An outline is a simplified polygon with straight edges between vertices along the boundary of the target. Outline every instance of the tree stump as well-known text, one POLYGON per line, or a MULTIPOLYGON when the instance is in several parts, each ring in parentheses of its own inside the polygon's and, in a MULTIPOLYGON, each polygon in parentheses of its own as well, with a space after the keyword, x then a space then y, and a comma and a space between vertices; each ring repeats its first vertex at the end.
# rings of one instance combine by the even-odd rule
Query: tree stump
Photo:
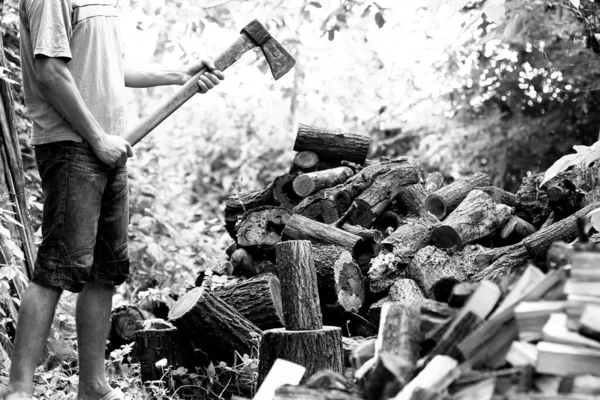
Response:
POLYGON ((329 169, 298 175, 293 182, 293 188, 296 194, 301 197, 306 197, 318 191, 335 186, 344 182, 354 174, 353 170, 348 167, 339 167, 337 168, 329 169))
POLYGON ((275 245, 281 241, 281 233, 291 214, 289 210, 283 207, 266 206, 255 209, 244 215, 242 222, 240 222, 237 231, 237 241, 238 245, 246 247, 255 247, 266 249, 272 249, 275 245))
POLYGON ((479 190, 472 190, 456 209, 444 220, 443 224, 434 228, 431 232, 431 240, 434 245, 440 248, 447 248, 456 247, 461 248, 465 245, 474 242, 490 235, 503 226, 512 215, 513 209, 503 204, 495 204, 487 194, 479 190))
POLYGON ((169 313, 169 321, 174 325, 186 336, 202 347, 211 360, 220 361, 231 363, 236 351, 240 354, 252 354, 261 335, 262 331, 225 302, 203 288, 199 287, 188 292, 177 301, 169 313))
POLYGON ((371 138, 367 136, 308 126, 303 124, 299 124, 296 138, 293 149, 295 151, 311 151, 317 154, 319 158, 334 161, 347 161, 362 165, 366 159, 371 141, 371 138))
POLYGON ((425 208, 440 220, 442 219, 456 208, 474 188, 482 186, 491 186, 491 181, 488 175, 478 172, 478 173, 459 179, 448 185, 439 189, 428 196, 425 202, 425 208))
POLYGON ((443 251, 433 246, 427 246, 419 251, 414 257, 407 271, 407 275, 415 281, 423 291, 427 297, 438 301, 447 302, 452 292, 453 286, 465 280, 467 275, 459 266, 455 264, 454 260, 443 251))
POLYGON ((341 306, 347 312, 358 312, 364 302, 366 293, 364 280, 360 268, 353 259, 351 253, 344 249, 338 246, 324 245, 313 245, 313 252, 314 262, 317 275, 317 281, 319 292, 319 296, 321 304, 333 304, 341 306))
POLYGON ((336 245, 340 246, 350 251, 354 254, 357 247, 362 240, 361 237, 332 226, 324 224, 296 214, 294 214, 289 219, 282 233, 282 240, 308 240, 314 243, 318 243, 336 245))
POLYGON ((214 291, 214 295, 221 299, 262 330, 283 327, 283 312, 281 296, 281 289, 279 280, 275 275, 269 274, 264 274, 233 284, 222 287, 214 291))
POLYGON ((189 366, 193 353, 193 347, 191 343, 183 338, 182 334, 178 330, 174 329, 162 329, 140 330, 135 332, 135 352, 140 364, 142 382, 151 381, 162 380, 165 373, 163 369, 156 366, 157 362, 163 359, 167 359, 167 366, 171 366, 175 369, 182 366, 189 366))
POLYGON ((285 326, 288 330, 317 330, 322 328, 322 316, 320 308, 320 302, 318 294, 317 279, 313 256, 311 242, 296 240, 281 243, 276 246, 276 253, 278 273, 281 283, 281 291, 283 311, 285 326))

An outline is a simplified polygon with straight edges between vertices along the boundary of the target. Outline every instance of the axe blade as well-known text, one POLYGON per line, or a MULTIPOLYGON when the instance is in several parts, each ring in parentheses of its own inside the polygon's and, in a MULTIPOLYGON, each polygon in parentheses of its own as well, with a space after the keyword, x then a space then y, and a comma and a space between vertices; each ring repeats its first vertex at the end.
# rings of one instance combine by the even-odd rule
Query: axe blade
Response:
POLYGON ((295 60, 276 39, 273 38, 262 24, 257 20, 253 20, 241 30, 241 32, 251 38, 256 45, 260 47, 270 67, 272 73, 275 80, 277 80, 290 71, 295 64, 295 60))

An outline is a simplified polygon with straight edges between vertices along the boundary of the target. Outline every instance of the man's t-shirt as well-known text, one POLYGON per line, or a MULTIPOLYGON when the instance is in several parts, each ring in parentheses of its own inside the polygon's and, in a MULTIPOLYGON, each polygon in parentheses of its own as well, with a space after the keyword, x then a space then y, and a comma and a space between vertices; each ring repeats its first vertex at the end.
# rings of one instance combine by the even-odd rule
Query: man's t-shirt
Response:
POLYGON ((29 115, 33 122, 32 141, 33 145, 66 140, 79 141, 84 140, 47 100, 35 75, 34 60, 36 56, 64 58, 86 105, 106 133, 120 135, 124 132, 125 126, 124 81, 117 0, 21 0, 20 9, 21 55, 25 101, 29 115))

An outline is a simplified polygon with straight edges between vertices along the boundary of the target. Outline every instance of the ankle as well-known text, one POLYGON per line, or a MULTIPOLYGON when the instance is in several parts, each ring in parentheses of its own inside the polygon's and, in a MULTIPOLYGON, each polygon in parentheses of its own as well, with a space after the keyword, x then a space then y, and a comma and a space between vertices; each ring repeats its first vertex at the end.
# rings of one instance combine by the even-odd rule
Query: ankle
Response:
POLYGON ((94 378, 82 379, 80 376, 79 383, 79 392, 80 396, 90 395, 94 396, 98 396, 102 397, 112 390, 112 389, 105 377, 101 378, 94 378))

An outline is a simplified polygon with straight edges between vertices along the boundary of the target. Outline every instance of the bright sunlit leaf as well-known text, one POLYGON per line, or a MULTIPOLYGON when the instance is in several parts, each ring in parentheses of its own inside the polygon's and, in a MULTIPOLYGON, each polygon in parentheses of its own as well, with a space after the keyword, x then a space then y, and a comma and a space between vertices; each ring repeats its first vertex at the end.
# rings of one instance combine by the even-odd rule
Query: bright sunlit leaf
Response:
POLYGON ((582 161, 586 157, 579 154, 570 154, 562 157, 553 164, 546 172, 542 181, 540 185, 543 185, 559 173, 565 170, 569 167, 578 163, 582 161))
POLYGON ((579 8, 580 6, 580 0, 570 0, 571 4, 576 8, 579 8))

